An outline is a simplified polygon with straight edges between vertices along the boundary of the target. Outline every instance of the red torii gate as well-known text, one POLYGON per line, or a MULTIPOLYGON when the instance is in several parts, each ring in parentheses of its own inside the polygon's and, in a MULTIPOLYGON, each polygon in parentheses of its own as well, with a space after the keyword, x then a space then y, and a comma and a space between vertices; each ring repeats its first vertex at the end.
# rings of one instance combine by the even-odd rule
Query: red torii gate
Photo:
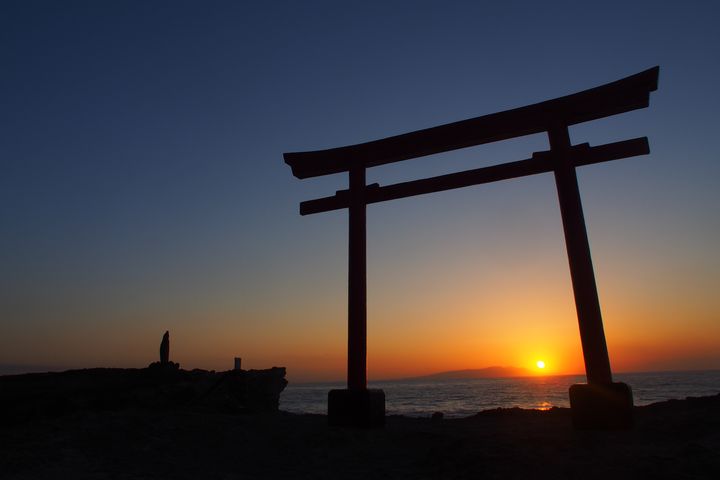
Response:
POLYGON ((572 385, 569 392, 574 426, 581 428, 625 427, 632 423, 632 393, 626 384, 613 382, 582 207, 575 171, 576 167, 649 153, 648 140, 644 137, 592 147, 587 144, 571 145, 568 126, 648 107, 650 92, 657 90, 658 66, 605 85, 545 102, 360 144, 318 151, 285 153, 284 159, 296 177, 302 179, 348 171, 350 187, 333 195, 300 203, 300 214, 305 215, 346 208, 349 212, 348 349, 347 390, 333 390, 328 395, 328 421, 335 425, 371 426, 384 424, 384 392, 367 389, 366 360, 366 204, 379 202, 547 172, 554 172, 558 194, 588 384, 572 385), (365 170, 371 167, 547 131, 551 150, 535 153, 528 159, 429 178, 384 186, 366 185, 365 170))

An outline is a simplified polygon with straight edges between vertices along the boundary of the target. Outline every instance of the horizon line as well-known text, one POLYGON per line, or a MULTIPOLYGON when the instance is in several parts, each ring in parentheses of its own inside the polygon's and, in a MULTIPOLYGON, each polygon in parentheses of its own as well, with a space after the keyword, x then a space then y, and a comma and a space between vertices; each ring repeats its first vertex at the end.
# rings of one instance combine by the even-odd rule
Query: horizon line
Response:
MULTIPOLYGON (((659 373, 683 373, 720 371, 720 367, 706 368, 683 369, 673 370, 669 369, 657 370, 638 370, 613 372, 613 375, 644 374, 659 373)), ((475 380, 498 379, 523 378, 556 377, 586 376, 585 372, 579 373, 539 374, 505 376, 489 377, 467 378, 452 378, 444 380, 475 380)), ((452 370, 408 377, 397 377, 368 380, 368 383, 391 382, 395 382, 417 380, 449 372, 456 372, 472 370, 483 370, 496 367, 484 367, 486 368, 452 370)), ((345 379, 337 380, 305 381, 288 383, 296 385, 321 385, 325 384, 330 385, 343 384, 347 383, 345 379)), ((523 368, 521 367, 499 367, 502 368, 523 368)))

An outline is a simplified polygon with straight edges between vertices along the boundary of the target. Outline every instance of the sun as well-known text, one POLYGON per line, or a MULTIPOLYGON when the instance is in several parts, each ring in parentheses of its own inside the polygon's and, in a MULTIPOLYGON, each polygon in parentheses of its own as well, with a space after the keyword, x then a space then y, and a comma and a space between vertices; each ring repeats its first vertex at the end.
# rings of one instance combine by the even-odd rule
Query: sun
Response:
POLYGON ((542 360, 537 360, 536 363, 537 368, 540 369, 544 369, 545 367, 546 366, 544 361, 542 360))

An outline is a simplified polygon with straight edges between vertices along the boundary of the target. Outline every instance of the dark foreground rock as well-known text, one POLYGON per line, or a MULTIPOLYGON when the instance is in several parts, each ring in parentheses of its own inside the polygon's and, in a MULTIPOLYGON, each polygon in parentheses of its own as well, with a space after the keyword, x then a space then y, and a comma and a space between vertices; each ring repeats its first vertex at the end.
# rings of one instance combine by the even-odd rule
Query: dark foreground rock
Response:
POLYGON ((28 422, 35 418, 56 417, 80 411, 115 411, 127 409, 169 410, 179 408, 230 413, 249 411, 277 411, 280 394, 287 384, 284 367, 264 370, 234 370, 223 372, 196 370, 189 371, 181 370, 172 362, 162 364, 157 362, 144 369, 112 369, 96 368, 53 373, 45 373, 5 376, 0 377, 0 420, 5 424, 28 422))
POLYGON ((226 414, 183 409, 165 410, 77 411, 72 414, 0 428, 0 478, 7 479, 269 479, 546 479, 720 479, 720 396, 659 403, 636 409, 635 427, 625 431, 574 431, 568 409, 541 411, 515 409, 491 410, 463 419, 388 417, 384 429, 356 429, 329 427, 325 415, 293 415, 281 411, 248 415, 226 414))

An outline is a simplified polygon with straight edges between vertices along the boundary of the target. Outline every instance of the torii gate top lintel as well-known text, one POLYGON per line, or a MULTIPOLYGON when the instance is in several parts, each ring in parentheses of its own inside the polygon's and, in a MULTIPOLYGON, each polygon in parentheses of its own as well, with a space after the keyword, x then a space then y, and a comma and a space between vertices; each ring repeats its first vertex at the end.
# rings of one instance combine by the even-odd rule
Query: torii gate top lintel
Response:
POLYGON ((558 98, 526 106, 359 144, 315 151, 284 153, 284 161, 291 166, 294 177, 301 179, 349 171, 350 167, 359 163, 367 168, 395 162, 547 131, 554 125, 573 125, 647 107, 649 103, 650 92, 657 90, 659 67, 655 67, 601 86, 558 98))

